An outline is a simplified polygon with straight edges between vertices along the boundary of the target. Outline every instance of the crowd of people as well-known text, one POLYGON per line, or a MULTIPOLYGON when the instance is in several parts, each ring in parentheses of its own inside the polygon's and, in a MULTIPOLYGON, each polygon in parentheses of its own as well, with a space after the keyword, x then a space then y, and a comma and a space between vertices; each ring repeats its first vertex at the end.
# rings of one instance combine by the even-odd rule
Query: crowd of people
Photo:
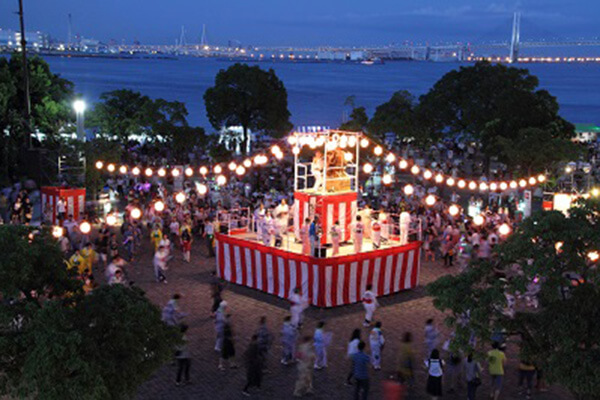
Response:
MULTIPOLYGON (((171 190, 161 182, 143 178, 131 179, 124 177, 108 178, 104 191, 113 201, 107 215, 117 216, 117 222, 110 224, 105 215, 97 219, 94 212, 88 212, 80 218, 95 223, 89 232, 82 232, 80 222, 66 213, 66 208, 58 209, 59 223, 64 230, 59 242, 70 267, 76 270, 82 280, 86 291, 92 291, 100 282, 93 272, 102 270, 106 284, 134 285, 128 273, 146 248, 152 248, 154 277, 158 283, 167 284, 171 259, 180 254, 185 263, 192 262, 192 246, 202 246, 205 257, 215 257, 214 236, 222 227, 223 215, 230 222, 233 214, 240 224, 252 225, 263 243, 274 246, 280 245, 281 235, 289 229, 294 204, 289 192, 274 189, 262 190, 257 186, 233 179, 225 186, 220 186, 201 194, 191 180, 183 180, 180 190, 171 190)), ((461 192, 413 182, 414 193, 408 194, 397 188, 382 188, 376 193, 360 192, 358 217, 349 228, 336 223, 329 229, 339 250, 342 229, 352 229, 352 245, 355 252, 371 250, 362 246, 362 237, 369 237, 375 250, 395 236, 423 240, 424 261, 443 260, 443 266, 467 268, 471 260, 493 258, 493 249, 503 238, 497 228, 504 223, 512 227, 520 220, 516 198, 485 197, 460 198, 461 192), (403 230, 402 214, 408 215, 411 229, 403 230), (424 200, 433 195, 437 201, 430 205, 424 200), (456 214, 448 211, 453 204, 459 208, 456 214)), ((492 383, 492 394, 496 400, 501 392, 505 358, 501 341, 496 343, 485 358, 477 359, 473 354, 455 354, 449 345, 451 337, 444 341, 432 319, 424 328, 425 341, 421 347, 413 342, 413 333, 405 332, 399 337, 385 330, 386 322, 377 318, 378 299, 368 286, 362 297, 365 314, 362 327, 353 328, 347 345, 348 373, 346 383, 354 386, 355 398, 368 398, 371 375, 382 369, 394 369, 394 380, 408 390, 417 390, 416 376, 419 369, 427 371, 426 391, 433 399, 458 389, 464 383, 467 399, 474 399, 482 380, 485 363, 492 383), (386 355, 386 360, 395 360, 392 365, 385 365, 381 360, 389 341, 399 341, 398 354, 386 355)), ((275 358, 285 367, 295 365, 298 371, 293 394, 301 397, 313 392, 313 373, 327 367, 333 339, 325 321, 319 321, 310 333, 302 317, 308 303, 296 289, 290 295, 290 313, 272 330, 265 316, 259 318, 258 325, 242 358, 247 372, 247 382, 241 390, 245 396, 260 388, 269 360, 275 358), (274 350, 279 343, 281 351, 274 350)), ((235 330, 222 281, 214 274, 211 284, 212 303, 207 313, 215 320, 215 350, 219 355, 218 370, 238 368, 235 330)), ((178 386, 189 382, 192 359, 186 315, 179 307, 181 295, 175 294, 163 309, 163 322, 180 328, 184 341, 174 356, 178 367, 175 381, 178 386)), ((8 195, 0 194, 0 215, 5 222, 26 224, 31 222, 32 207, 27 191, 19 190, 8 195)), ((319 221, 308 219, 302 225, 299 234, 304 252, 314 254, 319 234, 319 221)), ((529 360, 522 360, 520 367, 525 396, 531 396, 536 368, 529 360)), ((286 177, 285 166, 278 166, 274 172, 286 177)), ((543 378, 539 373, 538 382, 543 388, 543 378)))

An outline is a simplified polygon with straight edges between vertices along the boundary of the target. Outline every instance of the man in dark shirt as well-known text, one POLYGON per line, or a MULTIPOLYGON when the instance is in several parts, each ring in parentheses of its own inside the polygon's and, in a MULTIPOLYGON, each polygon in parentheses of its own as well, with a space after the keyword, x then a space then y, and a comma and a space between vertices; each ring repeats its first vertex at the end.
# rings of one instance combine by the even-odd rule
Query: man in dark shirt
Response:
POLYGON ((354 400, 359 400, 361 389, 362 391, 362 400, 367 400, 369 389, 369 375, 368 371, 370 363, 370 357, 364 353, 365 346, 365 342, 361 341, 358 346, 358 352, 352 355, 353 367, 353 375, 356 381, 354 400))

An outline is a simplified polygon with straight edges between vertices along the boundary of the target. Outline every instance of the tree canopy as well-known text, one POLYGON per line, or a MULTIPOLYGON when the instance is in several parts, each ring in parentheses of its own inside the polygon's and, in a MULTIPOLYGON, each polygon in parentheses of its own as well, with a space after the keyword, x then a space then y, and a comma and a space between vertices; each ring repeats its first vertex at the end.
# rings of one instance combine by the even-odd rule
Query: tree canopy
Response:
POLYGON ((341 124, 340 127, 341 130, 352 131, 364 131, 369 121, 369 118, 366 111, 366 108, 362 106, 352 108, 349 120, 341 124))
POLYGON ((179 334, 162 322, 159 309, 148 300, 140 289, 118 285, 101 287, 84 296, 80 282, 67 267, 57 243, 48 230, 12 225, 0 227, 0 249, 5 256, 0 259, 0 340, 0 394, 26 398, 30 396, 42 399, 93 399, 102 398, 119 399, 133 396, 138 385, 144 381, 160 366, 171 357, 179 334))
POLYGON ((408 91, 402 90, 394 93, 389 101, 380 105, 376 108, 375 112, 368 124, 368 131, 373 135, 381 140, 383 139, 386 133, 393 133, 398 140, 405 138, 410 139, 414 138, 416 131, 416 119, 414 109, 416 105, 415 99, 408 91))
POLYGON ((282 82, 276 75, 273 69, 266 71, 257 66, 236 63, 226 70, 221 70, 216 76, 214 86, 206 90, 204 97, 208 119, 213 127, 218 130, 230 126, 242 126, 244 134, 244 140, 248 141, 248 130, 261 131, 271 136, 279 138, 288 133, 292 126, 289 120, 290 114, 288 109, 287 92, 282 82))
POLYGON ((470 339, 473 334, 479 341, 476 350, 481 350, 496 332, 504 332, 520 340, 523 358, 534 361, 543 370, 550 381, 558 382, 580 397, 596 395, 600 392, 600 381, 597 377, 597 363, 600 358, 600 309, 596 306, 600 301, 599 274, 596 256, 600 250, 600 202, 588 200, 571 209, 568 216, 556 211, 539 213, 525 220, 509 238, 496 249, 493 261, 474 263, 462 274, 444 276, 428 286, 428 291, 434 298, 434 306, 449 313, 445 321, 456 330, 454 345, 466 351, 472 351, 470 339), (537 300, 540 305, 535 309, 535 303, 528 304, 522 294, 537 300), (513 312, 508 304, 511 298, 517 299, 513 312))
POLYGON ((545 162, 554 162, 563 160, 570 155, 571 144, 570 140, 574 134, 574 126, 558 115, 559 107, 555 97, 551 96, 548 91, 538 88, 539 83, 538 78, 530 74, 528 70, 497 64, 493 65, 487 62, 479 62, 472 66, 464 67, 449 72, 438 81, 431 90, 420 98, 418 113, 426 118, 430 125, 431 140, 449 136, 478 141, 482 151, 487 157, 496 157, 513 170, 520 168, 526 171, 532 164, 528 162, 528 158, 509 150, 523 145, 523 135, 528 135, 525 141, 535 141, 535 150, 548 146, 552 149, 561 148, 565 150, 558 152, 548 151, 545 162))
POLYGON ((48 65, 42 58, 35 56, 30 58, 28 62, 31 106, 30 125, 26 122, 24 109, 23 70, 20 54, 16 54, 8 58, 0 57, 0 184, 4 183, 9 177, 21 174, 26 168, 22 167, 29 161, 22 159, 21 150, 27 148, 29 134, 38 130, 46 135, 48 144, 56 145, 57 135, 73 117, 71 105, 74 96, 72 83, 51 72, 48 65))

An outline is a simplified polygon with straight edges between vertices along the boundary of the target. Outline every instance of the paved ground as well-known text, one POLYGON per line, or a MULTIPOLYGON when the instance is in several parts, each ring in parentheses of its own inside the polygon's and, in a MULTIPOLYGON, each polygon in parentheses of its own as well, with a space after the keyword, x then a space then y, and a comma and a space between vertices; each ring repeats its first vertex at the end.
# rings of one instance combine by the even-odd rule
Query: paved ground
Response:
MULTIPOLYGON (((176 367, 167 365, 160 369, 150 380, 140 387, 137 398, 145 399, 242 399, 241 389, 245 382, 245 371, 240 357, 239 361, 241 368, 222 372, 217 369, 218 356, 214 351, 214 330, 213 321, 209 316, 211 301, 209 294, 210 271, 214 269, 215 260, 204 257, 204 248, 195 244, 192 254, 192 264, 182 263, 181 254, 177 251, 168 271, 168 284, 156 284, 153 279, 150 254, 146 247, 143 257, 130 268, 130 277, 139 286, 145 289, 150 299, 162 307, 174 293, 182 293, 181 308, 191 314, 185 319, 189 327, 190 346, 193 356, 190 385, 178 387, 174 385, 176 367)), ((276 345, 271 352, 262 390, 251 397, 258 399, 291 399, 296 375, 295 366, 284 366, 280 364, 279 332, 283 318, 288 314, 288 305, 286 301, 254 290, 229 284, 224 294, 233 315, 232 319, 237 353, 241 356, 247 347, 250 337, 257 327, 259 316, 266 315, 271 330, 276 336, 276 345)), ((415 348, 422 357, 423 329, 426 319, 433 318, 441 325, 443 316, 432 305, 431 299, 425 295, 423 286, 442 274, 452 272, 444 269, 438 263, 425 263, 422 268, 420 288, 379 299, 382 307, 377 310, 376 319, 382 321, 387 342, 383 354, 383 370, 371 373, 371 399, 383 399, 382 381, 392 374, 396 361, 396 351, 403 332, 412 331, 415 341, 415 348)), ((349 370, 349 363, 345 356, 347 342, 352 330, 360 326, 363 331, 363 339, 367 339, 368 331, 360 325, 364 316, 362 306, 358 304, 331 309, 310 309, 305 312, 305 325, 302 333, 312 335, 317 321, 326 320, 326 329, 333 332, 333 342, 329 350, 329 368, 314 373, 314 399, 353 399, 353 388, 344 386, 344 379, 349 370)), ((509 364, 503 399, 520 399, 525 397, 517 393, 517 362, 513 354, 509 354, 509 364)), ((429 398, 425 393, 426 372, 419 370, 412 400, 429 398)), ((534 398, 542 400, 571 399, 562 389, 554 387, 548 392, 535 394, 534 398)), ((466 390, 464 386, 457 394, 447 394, 444 399, 466 399, 466 390)), ((478 398, 487 398, 489 391, 485 375, 484 383, 478 392, 478 398)))

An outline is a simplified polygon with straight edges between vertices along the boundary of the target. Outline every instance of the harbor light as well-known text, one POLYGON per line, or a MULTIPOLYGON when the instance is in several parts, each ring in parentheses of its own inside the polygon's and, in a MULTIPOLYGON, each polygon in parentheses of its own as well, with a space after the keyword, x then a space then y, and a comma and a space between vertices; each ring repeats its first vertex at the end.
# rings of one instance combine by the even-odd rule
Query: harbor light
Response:
POLYGON ((600 258, 600 253, 599 255, 598 251, 591 251, 589 252, 588 252, 587 256, 590 261, 595 262, 600 258))
POLYGON ((444 176, 441 174, 437 174, 435 178, 435 182, 438 183, 438 184, 443 182, 444 180, 444 176))
POLYGON ((213 170, 215 174, 219 174, 222 173, 222 167, 220 165, 216 165, 213 170))
POLYGON ((381 146, 376 146, 374 149, 374 154, 377 156, 381 156, 383 152, 383 150, 381 146))
POLYGON ((365 148, 369 146, 369 140, 365 138, 362 138, 360 142, 360 146, 363 148, 365 148))
POLYGON ((392 179, 391 175, 387 174, 385 174, 382 179, 382 181, 384 185, 388 185, 392 183, 392 179))
POLYGON ((164 168, 160 168, 158 171, 158 175, 161 177, 167 176, 166 175, 166 170, 164 168))
POLYGON ((243 161, 243 166, 246 168, 250 168, 252 165, 252 163, 250 159, 247 159, 243 161))
POLYGON ((481 191, 485 191, 489 188, 488 187, 487 183, 483 182, 481 182, 479 186, 479 188, 481 191))
POLYGON ((466 187, 466 182, 463 180, 459 180, 457 184, 458 187, 462 189, 466 187))
POLYGON ((419 174, 420 170, 420 169, 417 165, 413 165, 413 167, 411 169, 411 173, 415 175, 419 174))
POLYGON ((391 163, 395 161, 395 155, 393 153, 389 153, 386 157, 386 161, 389 163, 391 163))
POLYGON ((227 178, 223 175, 219 175, 216 181, 219 186, 222 186, 226 184, 227 180, 227 178))
POLYGON ((455 182, 454 178, 450 177, 446 180, 446 184, 451 187, 454 186, 455 182))
POLYGON ((234 171, 237 167, 237 164, 234 162, 230 162, 228 166, 228 168, 230 171, 234 171))
POLYGON ((193 169, 191 167, 187 167, 184 172, 187 177, 191 177, 193 174, 193 169))
POLYGON ((468 186, 470 190, 474 190, 478 187, 477 186, 476 182, 472 181, 471 181, 468 186))
POLYGON ((204 176, 207 175, 208 171, 208 168, 204 166, 201 166, 199 170, 200 174, 204 176))
POLYGON ((298 155, 300 152, 300 148, 296 146, 294 148, 293 146, 292 152, 294 155, 298 155))
POLYGON ((509 185, 511 189, 516 189, 518 184, 517 183, 516 181, 511 181, 509 185))
POLYGON ((145 174, 147 177, 151 177, 153 174, 153 170, 150 168, 146 168, 145 170, 145 174))
POLYGON ((372 173, 373 169, 373 166, 370 164, 368 163, 363 166, 363 171, 368 174, 372 173))
POLYGON ((103 162, 99 160, 100 161, 96 161, 95 166, 99 170, 103 168, 104 164, 103 162))
POLYGON ((174 168, 171 172, 172 176, 174 177, 178 177, 180 174, 180 170, 178 168, 174 168))
POLYGON ((114 164, 113 165, 112 163, 107 165, 107 171, 112 173, 113 172, 114 172, 116 168, 114 164))
POLYGON ((236 168, 236 174, 239 176, 241 176, 245 174, 246 170, 247 169, 243 166, 241 165, 236 168))
POLYGON ((526 187, 527 183, 528 182, 524 179, 520 179, 518 183, 521 188, 522 188, 526 187))
POLYGON ((497 183, 493 182, 491 184, 490 182, 489 189, 492 191, 496 191, 498 187, 497 183))
POLYGON ((138 167, 134 167, 132 170, 132 174, 135 176, 139 175, 140 173, 140 168, 138 167))
POLYGON ((399 168, 402 169, 406 169, 408 166, 408 162, 405 160, 400 160, 399 164, 399 168))
POLYGON ((352 161, 353 157, 352 153, 348 152, 345 152, 344 157, 345 161, 349 162, 352 161))
POLYGON ((404 193, 408 196, 412 195, 414 193, 414 189, 412 185, 408 184, 404 187, 404 193))
POLYGON ((83 221, 79 226, 80 232, 84 234, 89 234, 91 230, 91 226, 89 222, 85 221, 83 221))
POLYGON ((432 206, 436 203, 436 197, 434 195, 430 194, 425 198, 425 202, 427 204, 425 205, 432 206))
POLYGON ((535 185, 537 182, 536 178, 534 177, 530 177, 528 181, 530 185, 535 185))
POLYGON ((123 165, 119 167, 119 172, 122 174, 126 174, 127 172, 127 167, 123 165))
POLYGON ((431 171, 429 170, 425 170, 423 174, 424 179, 428 180, 431 179, 433 175, 431 171))
POLYGON ((503 191, 507 189, 508 188, 508 184, 505 182, 501 182, 499 187, 501 187, 499 188, 503 191))

